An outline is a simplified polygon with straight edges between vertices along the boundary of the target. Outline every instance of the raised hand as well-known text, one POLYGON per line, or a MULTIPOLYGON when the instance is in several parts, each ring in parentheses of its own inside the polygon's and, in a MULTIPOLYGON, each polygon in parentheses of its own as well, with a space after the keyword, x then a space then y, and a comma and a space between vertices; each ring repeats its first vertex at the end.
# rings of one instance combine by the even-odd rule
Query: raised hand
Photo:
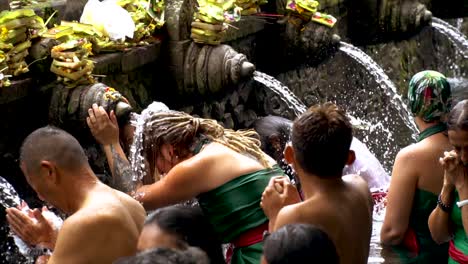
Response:
POLYGON ((110 115, 108 115, 104 108, 96 104, 92 104, 94 105, 88 111, 87 123, 93 135, 98 142, 103 145, 110 145, 119 143, 119 128, 117 120, 114 111, 111 111, 110 115))
MULTIPOLYGON (((7 214, 6 217, 8 222, 13 232, 21 238, 25 242, 31 245, 39 245, 50 249, 54 248, 57 235, 58 231, 54 229, 52 223, 45 219, 43 215, 41 210, 37 209, 31 210, 27 209, 28 211, 24 213, 21 209, 15 208, 9 208, 5 210, 7 214)), ((45 211, 48 209, 44 207, 42 210, 45 211)))
POLYGON ((283 176, 278 176, 270 179, 270 181, 268 185, 265 189, 262 195, 261 203, 260 204, 266 216, 270 219, 275 219, 280 210, 285 206, 297 203, 301 201, 299 194, 295 186, 291 184, 288 178, 283 176))
POLYGON ((465 186, 465 183, 468 179, 467 179, 465 167, 463 165, 460 161, 458 155, 454 150, 449 152, 444 152, 444 156, 439 159, 440 164, 444 167, 444 185, 449 185, 454 186, 458 191, 465 186))

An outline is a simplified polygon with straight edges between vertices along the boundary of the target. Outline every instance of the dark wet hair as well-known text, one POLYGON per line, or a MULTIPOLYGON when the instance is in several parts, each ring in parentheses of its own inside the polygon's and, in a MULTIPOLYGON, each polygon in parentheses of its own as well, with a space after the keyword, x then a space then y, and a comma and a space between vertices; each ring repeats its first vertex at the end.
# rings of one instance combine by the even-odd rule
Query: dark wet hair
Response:
POLYGON ((457 129, 468 130, 468 100, 466 99, 457 103, 450 112, 447 119, 447 125, 449 130, 455 130, 457 129))
POLYGON ((114 262, 114 264, 209 264, 210 262, 205 253, 197 248, 190 247, 186 250, 180 250, 165 248, 160 248, 144 251, 134 256, 129 257, 121 258, 114 262))
POLYGON ((83 166, 89 166, 87 158, 83 149, 77 140, 72 135, 61 129, 51 126, 45 126, 47 127, 40 128, 31 133, 23 142, 20 152, 20 162, 25 165, 28 171, 32 171, 37 170, 40 166, 41 161, 46 160, 53 162, 58 166, 64 169, 73 170, 80 168, 83 166))
POLYGON ((320 177, 341 177, 343 168, 345 166, 353 137, 352 126, 345 112, 332 103, 327 103, 312 107, 294 121, 292 135, 292 143, 296 159, 299 164, 306 172, 314 174, 320 177))
POLYGON ((212 264, 225 263, 224 257, 222 251, 221 243, 208 220, 199 206, 177 205, 159 209, 149 215, 145 222, 145 225, 157 225, 160 229, 177 237, 180 241, 188 244, 189 246, 198 247, 205 251, 209 258, 212 264))
POLYGON ((269 155, 277 159, 276 155, 278 154, 272 145, 270 140, 272 136, 276 136, 279 138, 281 147, 283 149, 290 138, 292 127, 293 122, 285 118, 278 116, 271 116, 271 115, 259 119, 253 124, 254 128, 260 137, 262 150, 269 155))
POLYGON ((339 264, 339 258, 334 243, 324 231, 314 226, 306 224, 289 224, 282 227, 267 237, 264 242, 264 247, 263 254, 268 264, 310 263, 325 264, 339 264))

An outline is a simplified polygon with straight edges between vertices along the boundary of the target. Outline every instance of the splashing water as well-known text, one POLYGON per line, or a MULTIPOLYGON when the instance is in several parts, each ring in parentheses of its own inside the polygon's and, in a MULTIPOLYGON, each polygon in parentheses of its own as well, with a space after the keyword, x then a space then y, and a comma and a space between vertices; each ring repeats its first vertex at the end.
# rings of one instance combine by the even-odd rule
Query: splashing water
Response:
POLYGON ((0 177, 0 190, 2 190, 0 193, 0 203, 3 207, 7 208, 12 207, 16 207, 20 205, 21 201, 21 200, 18 194, 12 185, 2 177, 0 177))
MULTIPOLYGON (((169 109, 164 103, 158 102, 153 102, 145 109, 144 109, 140 115, 134 113, 131 118, 131 123, 135 128, 133 142, 130 148, 130 153, 129 157, 131 166, 133 173, 133 177, 131 181, 134 185, 142 180, 146 173, 145 164, 145 159, 142 154, 143 146, 143 135, 145 124, 154 113, 159 112, 169 111, 169 109)), ((132 188, 133 191, 136 188, 132 188)))
MULTIPOLYGON (((306 112, 307 108, 305 104, 286 86, 279 81, 273 77, 267 74, 255 70, 254 75, 254 80, 262 84, 273 92, 278 95, 281 100, 293 111, 296 117, 306 112)), ((357 118, 347 113, 351 123, 355 127, 361 129, 371 129, 375 127, 375 125, 365 121, 357 118)))
POLYGON ((392 103, 395 107, 397 109, 398 113, 408 128, 412 130, 413 134, 413 138, 416 139, 418 133, 419 133, 416 125, 411 117, 412 115, 408 108, 397 91, 397 89, 393 83, 390 79, 385 73, 383 69, 368 55, 358 48, 350 44, 344 42, 340 42, 340 50, 342 51, 358 62, 367 69, 370 74, 374 77, 380 88, 382 88, 387 95, 391 100, 392 103))
MULTIPOLYGON (((17 207, 21 206, 21 199, 19 195, 12 185, 2 177, 0 177, 0 203, 4 208, 17 207)), ((47 252, 41 247, 30 247, 22 240, 17 236, 11 233, 9 235, 13 237, 15 243, 18 248, 19 252, 26 258, 26 263, 32 263, 37 256, 43 255, 51 252, 47 252)), ((43 211, 42 213, 45 218, 51 222, 56 230, 60 229, 63 223, 63 220, 50 211, 43 211)), ((22 208, 22 212, 26 214, 30 213, 30 209, 27 205, 22 208)), ((34 218, 30 218, 34 221, 38 221, 34 218)))
POLYGON ((447 22, 441 19, 437 18, 433 17, 435 18, 432 18, 432 27, 442 34, 446 36, 454 45, 457 49, 457 52, 465 58, 468 58, 468 38, 458 29, 447 22))
MULTIPOLYGON (((380 232, 385 214, 385 210, 386 202, 385 197, 389 182, 389 176, 381 166, 376 158, 375 158, 361 142, 362 146, 354 151, 361 152, 364 156, 363 160, 368 160, 371 155, 377 164, 369 165, 369 162, 362 162, 362 166, 357 173, 365 173, 368 169, 374 174, 380 169, 380 174, 375 180, 371 189, 375 203, 373 213, 373 224, 368 263, 384 263, 384 259, 381 255, 382 247, 380 243, 380 232), (363 150, 365 147, 366 151, 363 150)), ((263 84, 280 97, 290 109, 292 109, 296 116, 301 114, 306 110, 306 106, 283 84, 271 76, 256 71, 254 74, 254 80, 263 84)), ((369 131, 380 130, 391 135, 390 131, 380 123, 374 124, 354 117, 349 115, 352 125, 369 131)), ((283 160, 280 165, 285 172, 290 177, 294 184, 297 184, 293 168, 283 160)), ((392 259, 396 261, 391 263, 398 263, 397 256, 392 259)), ((391 259, 387 255, 387 261, 391 259)))
POLYGON ((299 116, 307 110, 306 106, 302 103, 300 99, 295 96, 289 89, 276 79, 273 77, 264 73, 255 70, 254 75, 254 80, 263 84, 270 89, 279 96, 281 100, 289 106, 294 112, 295 116, 299 116))

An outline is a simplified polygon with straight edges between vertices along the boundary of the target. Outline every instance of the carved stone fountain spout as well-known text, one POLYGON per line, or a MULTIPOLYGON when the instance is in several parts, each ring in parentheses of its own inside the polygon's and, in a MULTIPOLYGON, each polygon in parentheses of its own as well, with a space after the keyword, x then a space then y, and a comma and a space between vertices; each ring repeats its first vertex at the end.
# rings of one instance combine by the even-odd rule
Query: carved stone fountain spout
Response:
POLYGON ((382 1, 366 0, 349 0, 344 3, 346 3, 348 11, 348 24, 349 36, 354 44, 366 44, 398 39, 404 38, 415 33, 430 22, 433 14, 422 4, 416 0, 386 0, 382 1))
POLYGON ((184 78, 183 93, 190 94, 195 92, 201 95, 209 93, 215 94, 219 92, 224 88, 237 84, 243 79, 250 78, 255 70, 255 66, 247 60, 246 56, 237 52, 231 47, 227 45, 209 46, 211 45, 200 45, 195 43, 191 43, 186 53, 184 69, 184 78))
POLYGON ((51 102, 49 112, 49 119, 51 124, 65 128, 75 135, 85 136, 89 134, 86 122, 86 117, 88 117, 88 110, 95 103, 104 108, 109 114, 113 109, 120 124, 123 122, 133 110, 125 98, 116 90, 102 83, 97 83, 92 85, 80 86, 73 89, 67 89, 60 86, 55 89, 51 102))

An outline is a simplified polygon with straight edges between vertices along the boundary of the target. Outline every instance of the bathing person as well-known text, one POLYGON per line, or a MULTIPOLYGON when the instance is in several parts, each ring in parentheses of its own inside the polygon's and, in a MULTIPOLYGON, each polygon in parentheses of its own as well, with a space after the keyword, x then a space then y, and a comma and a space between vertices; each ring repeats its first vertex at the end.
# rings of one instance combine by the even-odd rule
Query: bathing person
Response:
MULTIPOLYGON (((262 150, 276 160, 288 174, 294 174, 289 171, 284 161, 283 152, 287 142, 289 142, 292 125, 292 121, 279 116, 269 116, 258 119, 254 124, 254 128, 260 136, 262 144, 262 150)), ((363 143, 353 136, 350 150, 354 152, 356 158, 352 164, 345 166, 343 171, 343 175, 354 174, 358 174, 366 180, 370 189, 386 189, 390 179, 388 175, 379 161, 368 149, 363 143)), ((291 179, 295 176, 289 175, 291 179)))
POLYGON ((48 263, 111 263, 120 257, 136 254, 139 233, 141 232, 146 214, 142 206, 128 195, 115 190, 100 182, 90 168, 85 153, 77 140, 65 131, 52 127, 44 127, 32 132, 22 144, 20 160, 21 168, 28 182, 35 191, 40 199, 51 204, 69 215, 59 232, 55 233, 50 223, 44 218, 39 210, 35 209, 33 212, 36 222, 16 208, 7 208, 7 219, 13 231, 26 242, 33 245, 39 245, 52 249, 53 253, 48 263))
POLYGON ((418 263, 443 263, 447 256, 447 245, 439 246, 432 240, 427 223, 428 217, 437 204, 437 197, 442 187, 443 181, 443 168, 439 165, 438 160, 443 152, 452 148, 447 137, 445 119, 450 107, 451 90, 446 78, 442 74, 432 71, 424 71, 414 75, 409 84, 408 96, 411 109, 420 132, 417 143, 406 147, 398 153, 394 164, 389 191, 387 198, 387 206, 385 218, 381 231, 381 240, 384 244, 396 246, 394 248, 405 262, 418 263))
POLYGON ((288 224, 295 223, 304 223, 319 226, 329 235, 335 245, 341 264, 349 263, 356 264, 367 263, 372 227, 372 199, 366 181, 358 175, 349 175, 342 177, 342 171, 345 165, 353 162, 353 156, 350 150, 352 138, 352 127, 345 113, 335 105, 331 103, 312 107, 294 121, 292 132, 292 145, 287 145, 285 152, 285 160, 292 165, 300 180, 305 198, 304 202, 298 202, 293 187, 285 177, 273 177, 263 195, 261 205, 270 221, 271 231, 275 231, 288 224))
MULTIPOLYGON (((225 129, 214 120, 197 118, 182 112, 167 110, 153 112, 143 124, 142 153, 149 165, 150 175, 164 175, 160 180, 152 184, 143 186, 136 190, 135 196, 147 210, 151 210, 182 202, 196 197, 203 211, 223 243, 231 242, 235 247, 232 257, 232 263, 260 263, 262 248, 262 234, 268 227, 268 220, 259 205, 262 194, 270 178, 284 173, 269 156, 261 151, 257 133, 251 130, 237 131, 225 129)), ((97 141, 104 146, 110 167, 128 168, 128 163, 119 143, 119 132, 114 118, 108 116, 104 109, 94 106, 89 112, 88 124, 97 141)), ((131 178, 132 171, 128 171, 130 176, 114 172, 113 177, 131 178)))
POLYGON ((313 263, 320 264, 339 264, 339 260, 334 243, 326 233, 318 227, 306 224, 289 224, 280 228, 276 231, 266 237, 265 237, 263 258, 262 259, 262 264, 276 264, 299 263, 305 263, 305 260, 313 261, 313 263))
POLYGON ((201 209, 197 206, 175 205, 158 209, 147 217, 144 227, 138 242, 138 251, 142 251, 155 248, 164 248, 184 249, 188 246, 197 247, 204 251, 210 259, 210 263, 215 264, 224 264, 225 262, 220 241, 215 235, 212 227, 204 215, 201 209))
POLYGON ((122 258, 113 263, 116 264, 209 264, 211 263, 204 252, 197 248, 192 247, 185 250, 180 250, 168 248, 159 248, 146 251, 138 253, 136 256, 122 258))
POLYGON ((429 217, 429 228, 432 236, 435 241, 440 244, 449 241, 449 253, 448 264, 461 263, 468 263, 468 245, 466 233, 468 235, 468 208, 467 204, 468 194, 468 135, 468 100, 463 100, 455 105, 449 114, 447 123, 449 140, 454 149, 453 151, 445 152, 440 161, 444 171, 444 175, 442 189, 440 193, 437 205, 429 217))

